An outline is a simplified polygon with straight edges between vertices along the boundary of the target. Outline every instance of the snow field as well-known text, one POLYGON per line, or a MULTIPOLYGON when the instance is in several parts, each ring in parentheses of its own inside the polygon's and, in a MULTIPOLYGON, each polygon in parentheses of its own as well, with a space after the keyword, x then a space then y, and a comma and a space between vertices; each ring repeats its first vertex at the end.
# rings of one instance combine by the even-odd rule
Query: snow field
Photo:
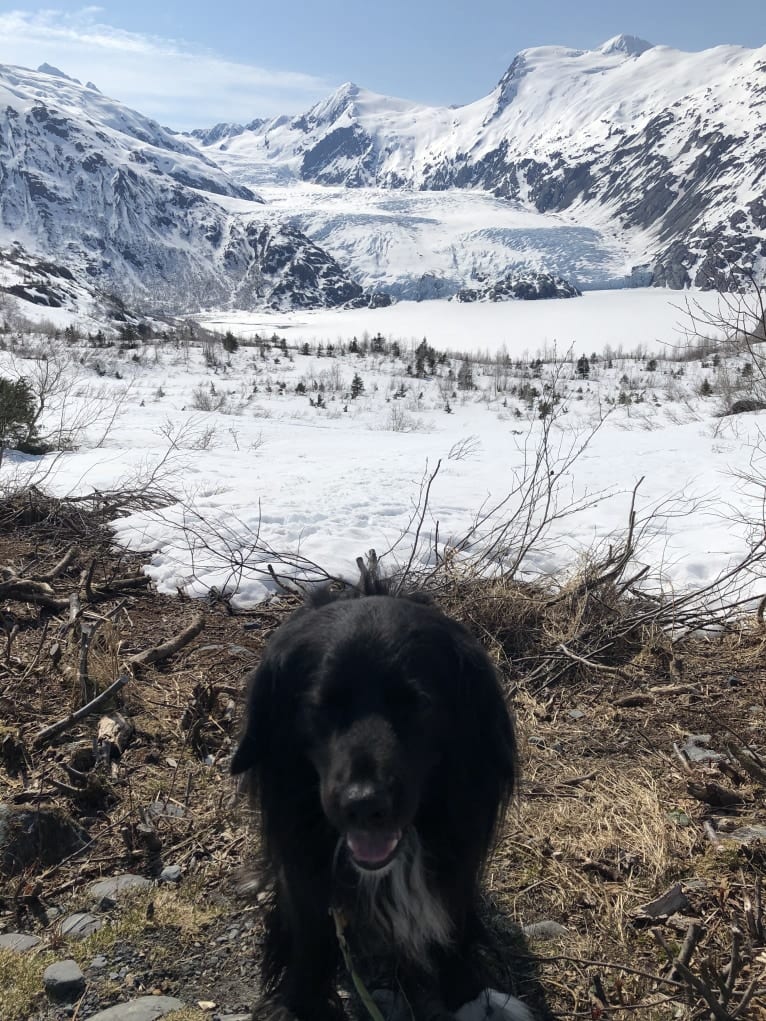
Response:
MULTIPOLYGON (((218 343, 152 341, 134 350, 94 349, 81 340, 70 350, 72 387, 53 414, 78 416, 82 405, 98 409, 98 418, 84 427, 79 449, 38 459, 7 456, 2 470, 8 484, 42 477, 57 496, 111 488, 156 474, 155 482, 173 493, 176 501, 162 511, 136 513, 113 523, 118 542, 150 553, 148 572, 162 590, 202 595, 212 587, 236 593, 235 603, 252 604, 275 590, 266 566, 306 574, 307 561, 332 574, 355 577, 354 559, 373 547, 391 563, 409 560, 424 482, 440 462, 422 524, 418 559, 428 560, 437 531, 440 544, 454 542, 471 530, 477 516, 510 495, 529 474, 546 426, 556 520, 546 529, 521 567, 525 576, 563 574, 591 549, 612 542, 626 527, 632 491, 642 477, 636 502, 641 540, 637 562, 652 564, 656 576, 676 591, 710 582, 748 550, 750 523, 761 521, 760 488, 737 479, 737 474, 758 474, 763 414, 716 418, 723 400, 716 393, 727 379, 747 392, 742 356, 714 366, 711 361, 634 358, 612 346, 611 363, 599 356, 586 379, 577 378, 576 358, 605 350, 597 340, 622 335, 623 312, 618 327, 594 324, 586 347, 577 342, 568 361, 529 365, 537 350, 530 330, 522 352, 472 361, 473 390, 459 389, 457 379, 465 360, 448 355, 422 378, 414 378, 415 355, 405 335, 399 340, 400 358, 392 354, 388 332, 384 354, 341 352, 337 338, 347 330, 344 313, 314 332, 298 325, 280 332, 286 346, 243 344, 229 357, 218 343), (336 337, 334 357, 317 356, 317 334, 336 337), (553 420, 540 419, 541 400, 553 405, 553 420), (351 398, 353 376, 361 378, 364 392, 351 398), (712 386, 713 396, 699 395, 704 379, 712 386)), ((459 338, 461 349, 492 347, 486 307, 469 306, 475 324, 459 338)), ((441 334, 465 307, 431 302, 441 334)), ((1 374, 18 373, 29 360, 6 350, 0 359, 1 374)), ((553 316, 583 300, 531 303, 553 316)), ((479 537, 518 506, 518 493, 480 530, 479 537)), ((657 306, 649 291, 640 317, 646 334, 657 306)), ((439 352, 447 347, 430 331, 427 339, 439 352)), ((751 578, 747 595, 761 591, 760 578, 751 578)), ((242 336, 256 329, 240 319, 236 328, 242 336)), ((614 308, 607 294, 600 307, 614 308)), ((224 329, 233 320, 217 316, 224 329)))

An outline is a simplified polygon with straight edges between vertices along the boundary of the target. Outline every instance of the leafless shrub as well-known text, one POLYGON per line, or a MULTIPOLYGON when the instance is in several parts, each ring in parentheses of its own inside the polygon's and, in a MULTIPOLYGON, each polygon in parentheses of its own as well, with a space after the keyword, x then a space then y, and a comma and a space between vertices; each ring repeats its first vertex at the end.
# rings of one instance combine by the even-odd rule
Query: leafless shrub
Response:
POLYGON ((192 401, 192 406, 197 410, 207 412, 223 412, 227 409, 228 403, 228 395, 224 393, 220 393, 216 392, 212 384, 208 385, 201 383, 193 390, 192 401))
POLYGON ((477 435, 472 434, 457 441, 453 444, 447 456, 448 460, 460 461, 474 458, 478 453, 481 448, 481 440, 477 435))
POLYGON ((391 404, 388 414, 382 427, 384 430, 401 433, 410 432, 421 432, 425 430, 425 426, 422 420, 412 415, 408 411, 397 404, 391 404))

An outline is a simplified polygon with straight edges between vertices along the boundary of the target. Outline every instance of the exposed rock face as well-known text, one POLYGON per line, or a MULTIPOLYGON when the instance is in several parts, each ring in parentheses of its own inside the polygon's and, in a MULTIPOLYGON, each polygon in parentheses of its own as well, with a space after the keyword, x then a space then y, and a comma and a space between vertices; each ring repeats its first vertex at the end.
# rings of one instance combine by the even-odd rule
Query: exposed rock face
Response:
MULTIPOLYGON (((427 189, 479 188, 547 214, 573 213, 581 226, 609 223, 629 242, 636 238, 635 261, 654 266, 653 282, 665 286, 737 287, 737 277, 763 269, 766 232, 766 48, 721 47, 702 53, 682 53, 623 34, 590 51, 548 46, 520 52, 488 97, 458 109, 425 108, 346 85, 302 117, 264 122, 235 138, 238 155, 306 181, 352 187, 427 189)), ((233 139, 217 139, 220 151, 233 139)))
POLYGON ((568 282, 551 274, 531 272, 513 272, 491 283, 487 282, 476 288, 464 288, 458 291, 453 299, 460 302, 518 300, 533 300, 559 298, 569 298, 581 296, 581 292, 568 282))
MULTIPOLYGON (((39 73, 4 67, 0 71, 0 237, 23 238, 27 251, 62 265, 80 281, 156 311, 190 310, 208 305, 283 308, 339 305, 360 296, 362 290, 335 261, 294 227, 282 226, 250 189, 235 182, 193 144, 58 72, 39 73)), ((53 288, 35 294, 11 292, 27 300, 56 307, 62 301, 53 288)))

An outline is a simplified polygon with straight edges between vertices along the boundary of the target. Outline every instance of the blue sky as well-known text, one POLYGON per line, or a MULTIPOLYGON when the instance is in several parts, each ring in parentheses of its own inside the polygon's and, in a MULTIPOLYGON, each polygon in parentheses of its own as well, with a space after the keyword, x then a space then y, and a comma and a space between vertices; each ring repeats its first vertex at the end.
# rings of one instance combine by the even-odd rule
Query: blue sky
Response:
POLYGON ((694 5, 645 0, 628 4, 607 0, 387 0, 314 0, 208 0, 204 3, 176 0, 128 0, 96 6, 53 1, 46 4, 0 4, 0 62, 35 67, 46 61, 172 127, 183 128, 301 111, 348 79, 375 91, 433 104, 467 103, 488 93, 520 49, 550 43, 590 49, 622 31, 681 49, 696 50, 725 43, 756 47, 766 44, 766 5, 763 0, 695 0, 694 5))

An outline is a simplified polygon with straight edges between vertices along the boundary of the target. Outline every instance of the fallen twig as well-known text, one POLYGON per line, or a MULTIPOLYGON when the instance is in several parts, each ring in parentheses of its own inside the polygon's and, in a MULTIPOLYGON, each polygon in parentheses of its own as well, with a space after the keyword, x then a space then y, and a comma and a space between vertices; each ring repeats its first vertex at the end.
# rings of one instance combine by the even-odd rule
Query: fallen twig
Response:
POLYGON ((199 614, 192 624, 176 636, 161 644, 129 657, 127 661, 131 666, 144 666, 159 662, 172 656, 188 644, 203 630, 205 623, 204 614, 199 614))
POLYGON ((131 680, 130 674, 123 674, 107 688, 91 701, 67 717, 39 731, 32 740, 32 745, 37 748, 49 743, 60 734, 70 729, 80 721, 97 710, 112 696, 131 680))

